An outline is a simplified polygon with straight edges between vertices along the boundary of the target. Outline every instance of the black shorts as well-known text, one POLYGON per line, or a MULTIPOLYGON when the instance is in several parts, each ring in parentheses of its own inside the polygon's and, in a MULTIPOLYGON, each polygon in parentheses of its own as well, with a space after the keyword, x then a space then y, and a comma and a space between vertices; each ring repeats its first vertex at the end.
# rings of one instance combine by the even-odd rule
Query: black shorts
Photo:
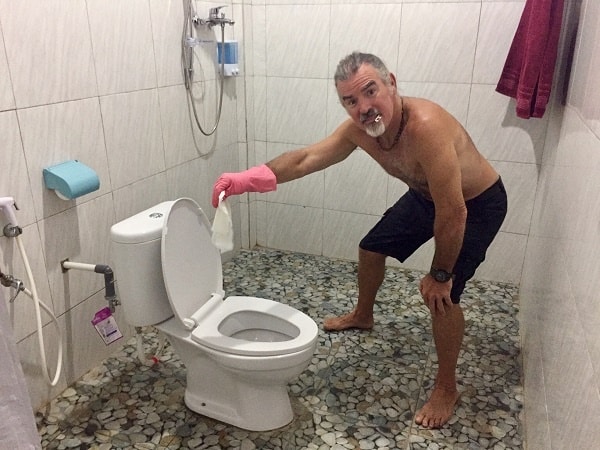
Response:
MULTIPOLYGON (((423 244, 433 237, 433 229, 435 213, 434 203, 410 188, 394 205, 386 211, 381 219, 361 241, 359 245, 361 249, 393 257, 403 262, 423 244)), ((498 232, 507 212, 507 196, 502 180, 499 180, 478 196, 466 202, 468 212, 465 233, 461 250, 453 270, 455 276, 451 293, 452 303, 458 303, 467 281, 474 276, 477 267, 485 260, 486 251, 498 232)))

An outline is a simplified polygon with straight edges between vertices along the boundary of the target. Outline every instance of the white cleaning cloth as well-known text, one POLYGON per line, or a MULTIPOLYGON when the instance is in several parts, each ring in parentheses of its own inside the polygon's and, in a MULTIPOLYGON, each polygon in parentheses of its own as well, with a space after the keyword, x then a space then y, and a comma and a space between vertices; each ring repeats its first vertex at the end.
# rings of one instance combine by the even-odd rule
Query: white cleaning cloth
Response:
POLYGON ((225 192, 221 192, 219 196, 219 204, 216 211, 212 226, 212 242, 222 253, 233 250, 234 246, 233 235, 233 227, 231 215, 231 209, 226 199, 224 198, 225 192))

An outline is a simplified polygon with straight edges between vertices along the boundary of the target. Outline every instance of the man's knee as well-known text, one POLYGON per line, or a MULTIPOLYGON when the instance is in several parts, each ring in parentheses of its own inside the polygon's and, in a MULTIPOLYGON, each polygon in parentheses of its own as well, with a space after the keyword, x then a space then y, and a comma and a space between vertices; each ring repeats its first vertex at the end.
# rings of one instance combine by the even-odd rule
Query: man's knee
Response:
POLYGON ((388 257, 384 254, 367 250, 359 246, 359 259, 365 261, 370 261, 377 262, 384 261, 388 257))

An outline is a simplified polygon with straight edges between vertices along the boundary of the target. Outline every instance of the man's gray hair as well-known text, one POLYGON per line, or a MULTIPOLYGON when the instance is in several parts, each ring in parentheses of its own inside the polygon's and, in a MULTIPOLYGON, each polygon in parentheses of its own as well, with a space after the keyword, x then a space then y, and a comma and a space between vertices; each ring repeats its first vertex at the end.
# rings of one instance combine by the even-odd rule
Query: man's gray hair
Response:
POLYGON ((378 57, 372 54, 357 52, 353 52, 342 59, 338 64, 334 77, 334 80, 336 87, 339 81, 346 81, 359 70, 362 64, 368 64, 374 67, 386 85, 390 85, 391 83, 390 73, 382 60, 378 57))

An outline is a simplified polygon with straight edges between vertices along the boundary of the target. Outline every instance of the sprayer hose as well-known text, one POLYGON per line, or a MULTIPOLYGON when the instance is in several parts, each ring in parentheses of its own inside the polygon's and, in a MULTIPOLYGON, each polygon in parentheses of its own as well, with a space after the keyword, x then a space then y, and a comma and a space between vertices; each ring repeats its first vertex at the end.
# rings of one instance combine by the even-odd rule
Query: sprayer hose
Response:
POLYGON ((24 288, 24 292, 34 300, 39 348, 43 371, 45 378, 52 387, 57 384, 60 377, 62 365, 62 355, 63 351, 62 344, 62 338, 59 325, 57 320, 48 306, 41 301, 38 295, 30 264, 28 259, 20 236, 16 236, 17 245, 21 254, 31 288, 31 291, 24 288), (56 371, 54 377, 50 376, 46 358, 43 329, 40 306, 50 315, 55 325, 58 339, 58 350, 56 371))

